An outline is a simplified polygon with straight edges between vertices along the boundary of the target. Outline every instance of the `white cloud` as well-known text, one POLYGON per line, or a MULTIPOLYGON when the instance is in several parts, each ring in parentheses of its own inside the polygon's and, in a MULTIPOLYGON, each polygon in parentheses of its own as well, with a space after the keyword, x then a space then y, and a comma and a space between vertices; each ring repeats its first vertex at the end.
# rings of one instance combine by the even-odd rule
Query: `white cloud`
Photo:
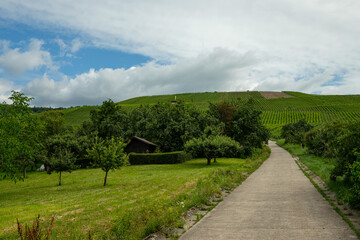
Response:
POLYGON ((89 72, 78 75, 74 78, 65 78, 61 81, 55 81, 46 75, 39 79, 36 79, 28 83, 25 89, 25 93, 32 96, 37 96, 33 103, 36 105, 55 106, 64 106, 92 104, 99 104, 108 98, 118 101, 141 95, 164 94, 182 92, 230 90, 234 88, 245 90, 256 87, 246 76, 247 70, 259 62, 254 53, 239 54, 236 52, 225 49, 219 48, 209 53, 202 53, 198 57, 180 61, 178 63, 170 65, 160 65, 154 62, 151 62, 144 65, 127 69, 113 69, 107 68, 96 71, 92 69, 89 72))
POLYGON ((35 39, 31 39, 27 50, 21 52, 19 48, 12 49, 8 49, 9 43, 3 46, 3 52, 0 56, 0 68, 4 70, 7 74, 19 75, 23 74, 25 71, 37 69, 43 66, 48 66, 49 68, 52 64, 51 56, 49 52, 41 49, 42 44, 43 46, 43 41, 35 39))
POLYGON ((82 42, 77 38, 76 38, 72 40, 71 44, 72 44, 70 49, 72 53, 74 53, 78 51, 82 46, 82 42))
POLYGON ((10 81, 6 79, 0 78, 0 103, 7 102, 5 103, 10 103, 12 102, 8 99, 11 94, 11 90, 16 90, 18 91, 17 87, 10 81))
POLYGON ((170 62, 170 65, 159 65, 152 63, 131 70, 117 69, 103 69, 81 74, 76 77, 57 82, 45 77, 35 80, 27 85, 27 90, 38 93, 43 104, 50 100, 54 105, 55 96, 64 104, 82 104, 99 103, 100 99, 109 97, 118 100, 137 95, 158 94, 178 91, 225 90, 291 90, 308 92, 337 93, 359 93, 360 51, 360 1, 348 0, 309 0, 297 1, 293 0, 245 1, 232 0, 224 1, 217 0, 149 1, 140 0, 128 1, 102 1, 40 0, 35 1, 3 0, 0 6, 0 14, 3 18, 24 23, 37 23, 37 27, 42 27, 56 31, 73 31, 80 37, 63 46, 68 55, 80 50, 83 42, 89 42, 98 47, 142 54, 161 62, 170 62), (258 64, 243 68, 243 64, 232 60, 249 52, 256 52, 258 64), (340 75, 341 84, 337 86, 326 85, 336 75, 340 75), (49 84, 49 89, 43 93, 34 90, 41 89, 41 84, 49 84), (221 55, 220 59, 214 59, 217 52, 221 55), (213 50, 221 47, 223 51, 213 50), (226 66, 221 67, 223 62, 226 66))
POLYGON ((55 39, 55 41, 59 46, 60 48, 60 56, 62 57, 66 55, 66 56, 70 57, 74 56, 71 54, 75 53, 80 50, 83 45, 83 44, 78 37, 72 40, 70 44, 66 44, 62 39, 59 38, 55 39))

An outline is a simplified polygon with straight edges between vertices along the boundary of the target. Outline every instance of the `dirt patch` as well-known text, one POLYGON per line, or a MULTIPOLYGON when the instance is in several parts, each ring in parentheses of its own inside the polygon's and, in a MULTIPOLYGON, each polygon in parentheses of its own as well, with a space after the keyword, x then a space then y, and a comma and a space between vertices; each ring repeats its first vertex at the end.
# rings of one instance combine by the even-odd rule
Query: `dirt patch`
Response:
POLYGON ((61 217, 69 215, 72 215, 83 212, 84 210, 84 208, 80 208, 82 209, 77 209, 72 211, 66 212, 61 215, 61 217))
POLYGON ((259 92, 264 98, 269 99, 286 98, 291 98, 294 97, 283 92, 276 92, 266 91, 262 91, 260 92, 259 92))

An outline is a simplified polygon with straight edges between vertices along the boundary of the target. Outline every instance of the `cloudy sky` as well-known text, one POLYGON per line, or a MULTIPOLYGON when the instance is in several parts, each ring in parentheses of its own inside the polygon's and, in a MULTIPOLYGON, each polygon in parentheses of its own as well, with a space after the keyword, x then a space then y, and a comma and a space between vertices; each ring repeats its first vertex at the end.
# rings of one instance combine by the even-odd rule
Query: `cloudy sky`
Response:
POLYGON ((265 90, 278 91, 289 90, 320 94, 360 94, 360 1, 356 0, 225 0, 185 0, 177 1, 159 0, 105 1, 91 0, 34 0, 30 1, 10 0, 0 0, 0 101, 5 101, 14 89, 36 98, 31 104, 38 106, 60 106, 97 105, 109 98, 118 101, 137 96, 188 92, 265 90))

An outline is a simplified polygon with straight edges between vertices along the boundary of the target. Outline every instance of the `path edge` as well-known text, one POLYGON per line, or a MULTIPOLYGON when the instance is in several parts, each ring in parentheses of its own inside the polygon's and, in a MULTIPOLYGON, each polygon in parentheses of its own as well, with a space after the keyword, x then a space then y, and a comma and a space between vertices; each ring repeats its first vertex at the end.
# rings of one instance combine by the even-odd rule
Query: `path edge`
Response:
POLYGON ((332 199, 326 194, 324 190, 320 185, 321 183, 322 187, 327 186, 325 182, 312 171, 304 164, 301 161, 297 156, 292 156, 295 162, 303 173, 309 180, 317 190, 332 207, 340 216, 349 226, 354 232, 357 236, 359 240, 360 238, 360 230, 356 228, 353 222, 346 216, 332 199), (316 181, 314 180, 312 176, 316 176, 316 181))

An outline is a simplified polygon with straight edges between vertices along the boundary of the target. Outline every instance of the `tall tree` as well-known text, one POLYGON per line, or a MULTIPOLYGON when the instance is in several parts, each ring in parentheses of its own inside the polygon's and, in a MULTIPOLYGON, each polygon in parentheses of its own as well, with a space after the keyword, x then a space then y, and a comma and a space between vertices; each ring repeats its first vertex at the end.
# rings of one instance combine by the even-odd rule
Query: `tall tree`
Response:
POLYGON ((263 142, 267 142, 270 137, 270 133, 268 129, 261 123, 261 112, 254 107, 254 103, 252 99, 249 99, 246 103, 241 105, 237 105, 233 120, 232 127, 232 134, 231 136, 243 146, 247 155, 251 155, 252 148, 260 148, 263 142))
POLYGON ((37 117, 31 114, 31 110, 29 107, 29 103, 33 98, 26 97, 23 93, 12 91, 12 95, 8 98, 12 101, 12 105, 1 104, 0 119, 0 176, 4 178, 9 177, 15 181, 26 177, 26 168, 34 164, 34 159, 40 147, 40 142, 43 131, 42 125, 39 121, 37 117), (20 169, 23 175, 19 174, 20 169))

